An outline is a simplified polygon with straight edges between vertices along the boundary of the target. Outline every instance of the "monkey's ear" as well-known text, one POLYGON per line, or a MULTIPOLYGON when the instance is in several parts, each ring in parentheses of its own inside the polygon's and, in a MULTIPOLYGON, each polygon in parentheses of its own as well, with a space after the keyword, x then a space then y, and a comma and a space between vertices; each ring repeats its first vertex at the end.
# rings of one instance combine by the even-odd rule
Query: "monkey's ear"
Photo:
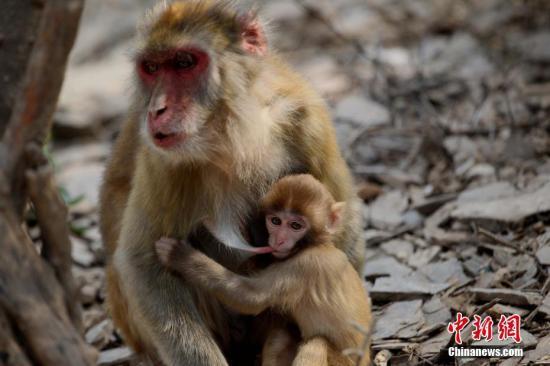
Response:
POLYGON ((335 233, 338 229, 341 223, 344 209, 345 209, 346 203, 344 202, 337 202, 332 205, 331 210, 329 222, 328 230, 331 234, 335 233))
POLYGON ((256 13, 252 11, 238 18, 241 24, 241 46, 243 50, 250 54, 260 56, 265 56, 268 51, 268 45, 265 31, 256 13))

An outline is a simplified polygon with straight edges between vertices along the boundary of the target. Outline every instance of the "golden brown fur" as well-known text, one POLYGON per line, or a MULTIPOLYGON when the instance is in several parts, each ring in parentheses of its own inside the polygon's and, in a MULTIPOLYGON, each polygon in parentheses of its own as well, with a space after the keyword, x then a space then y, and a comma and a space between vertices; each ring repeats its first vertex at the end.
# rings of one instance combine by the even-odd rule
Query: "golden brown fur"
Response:
MULTIPOLYGON (((310 175, 302 174, 288 176, 279 180, 261 201, 264 215, 276 215, 283 212, 289 212, 302 216, 308 226, 308 231, 295 245, 294 254, 282 260, 276 260, 266 268, 255 271, 248 277, 231 272, 202 253, 175 239, 163 239, 156 243, 156 250, 162 262, 182 276, 188 283, 209 292, 225 305, 240 313, 258 315, 269 308, 286 316, 298 324, 303 341, 291 365, 342 366, 356 364, 355 357, 346 357, 341 352, 347 349, 362 349, 366 343, 365 334, 357 330, 352 324, 356 324, 369 332, 372 324, 370 305, 366 291, 359 276, 343 252, 335 248, 331 241, 331 229, 339 213, 333 209, 339 207, 324 186, 310 175)), ((271 331, 263 351, 263 365, 288 365, 288 360, 277 360, 281 355, 285 357, 292 339, 283 329, 277 327, 271 331)), ((370 354, 366 354, 361 365, 370 365, 370 354)))
MULTIPOLYGON (((351 366, 356 364, 355 357, 345 357, 341 351, 348 349, 362 349, 366 343, 365 335, 351 325, 356 324, 369 331, 372 324, 369 299, 358 274, 351 265, 343 252, 335 248, 332 243, 316 240, 329 238, 329 234, 318 237, 308 236, 312 243, 303 243, 296 254, 282 261, 276 261, 264 269, 257 271, 248 277, 240 275, 226 269, 202 253, 176 240, 164 239, 157 243, 157 250, 162 261, 170 268, 176 271, 190 284, 206 290, 231 309, 244 314, 258 315, 269 308, 287 316, 297 323, 304 341, 298 350, 292 365, 302 365, 351 366)), ((283 329, 275 328, 270 333, 263 354, 263 365, 288 365, 288 360, 277 359, 290 353, 286 349, 291 347, 293 340, 283 329)), ((320 222, 323 226, 316 231, 325 232, 329 220, 326 218, 320 222)), ((361 365, 370 365, 370 354, 367 354, 361 365)), ((321 207, 317 211, 331 212, 321 207)), ((267 207, 271 210, 278 210, 272 207, 267 207)))
POLYGON ((197 140, 190 142, 183 151, 167 154, 152 147, 144 134, 142 125, 149 96, 148 92, 138 85, 134 105, 118 137, 105 173, 100 202, 101 229, 109 257, 107 271, 109 307, 116 325, 121 330, 125 340, 135 350, 160 359, 168 365, 228 365, 221 348, 229 338, 227 311, 204 291, 190 288, 164 270, 154 254, 153 243, 164 235, 179 238, 196 237, 199 248, 228 268, 236 268, 242 260, 239 254, 222 248, 210 238, 196 235, 204 217, 234 222, 235 227, 255 211, 259 199, 274 181, 289 173, 308 172, 324 183, 337 201, 347 201, 349 209, 344 214, 345 226, 339 232, 335 243, 346 253, 357 270, 362 265, 364 247, 358 201, 355 197, 350 174, 338 150, 329 116, 323 103, 304 81, 297 75, 273 52, 261 59, 240 52, 235 38, 239 35, 227 30, 236 29, 238 13, 228 6, 218 6, 212 1, 191 1, 159 6, 143 26, 140 51, 173 47, 175 43, 192 40, 214 51, 207 104, 196 104, 206 121, 197 140), (224 19, 222 28, 212 21, 201 24, 200 19, 224 19), (185 26, 180 23, 191 11, 195 20, 185 26))
MULTIPOLYGON (((207 290, 225 305, 241 313, 256 315, 270 308, 287 315, 297 323, 304 341, 301 347, 312 348, 319 351, 310 353, 328 361, 327 366, 354 365, 352 358, 341 355, 342 350, 354 348, 361 348, 365 340, 363 333, 358 331, 352 326, 352 322, 359 324, 366 330, 370 330, 372 321, 368 296, 358 275, 343 252, 337 249, 330 243, 318 243, 305 249, 288 259, 273 264, 249 277, 239 275, 228 270, 203 254, 183 244, 174 246, 174 250, 168 263, 169 267, 180 273, 185 280, 207 290), (318 339, 311 345, 307 345, 311 339, 318 339), (325 339, 324 343, 317 338, 325 339)), ((298 350, 297 358, 309 359, 298 350)), ((362 365, 369 365, 370 354, 362 365)), ((322 365, 323 363, 312 362, 307 365, 322 365)))

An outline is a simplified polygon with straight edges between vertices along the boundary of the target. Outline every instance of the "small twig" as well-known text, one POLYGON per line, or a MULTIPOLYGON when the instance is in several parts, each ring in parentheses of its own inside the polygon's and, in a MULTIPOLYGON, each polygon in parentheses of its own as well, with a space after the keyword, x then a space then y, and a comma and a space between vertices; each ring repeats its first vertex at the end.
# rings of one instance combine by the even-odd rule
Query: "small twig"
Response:
POLYGON ((422 150, 423 143, 423 139, 422 139, 415 141, 415 142, 410 152, 405 159, 401 162, 399 166, 401 170, 407 170, 414 162, 420 154, 422 150))
POLYGON ((496 298, 492 300, 489 303, 485 304, 479 308, 470 315, 470 317, 473 317, 475 315, 480 315, 491 308, 496 304, 500 302, 501 300, 500 298, 496 298))
POLYGON ((494 241, 495 242, 502 245, 515 250, 523 254, 525 251, 524 249, 515 245, 509 241, 483 228, 479 227, 480 228, 477 228, 479 234, 494 241))
POLYGON ((378 245, 385 242, 396 238, 400 236, 413 230, 415 228, 408 226, 404 226, 393 233, 387 236, 380 238, 374 238, 370 240, 367 241, 367 246, 374 245, 378 245))

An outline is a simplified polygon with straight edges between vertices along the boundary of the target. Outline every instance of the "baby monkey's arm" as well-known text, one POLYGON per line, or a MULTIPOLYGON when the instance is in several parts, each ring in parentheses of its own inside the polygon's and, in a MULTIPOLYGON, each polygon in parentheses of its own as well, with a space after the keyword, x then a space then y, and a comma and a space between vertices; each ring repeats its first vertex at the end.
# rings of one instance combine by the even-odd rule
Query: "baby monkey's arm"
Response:
POLYGON ((281 304, 283 299, 287 297, 287 292, 300 290, 296 286, 297 281, 293 280, 292 274, 276 265, 272 265, 251 277, 242 276, 232 272, 183 241, 167 238, 162 238, 154 244, 160 260, 165 266, 182 275, 184 280, 209 291, 222 303, 240 313, 254 315, 258 314, 267 308, 281 304))

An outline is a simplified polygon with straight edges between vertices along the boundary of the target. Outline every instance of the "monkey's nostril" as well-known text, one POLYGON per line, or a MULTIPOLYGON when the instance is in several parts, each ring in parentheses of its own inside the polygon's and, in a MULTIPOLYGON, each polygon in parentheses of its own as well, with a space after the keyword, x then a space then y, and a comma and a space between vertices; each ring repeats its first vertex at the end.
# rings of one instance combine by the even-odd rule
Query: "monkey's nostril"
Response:
POLYGON ((164 107, 157 109, 155 113, 155 116, 158 117, 165 113, 167 111, 167 107, 164 107))

